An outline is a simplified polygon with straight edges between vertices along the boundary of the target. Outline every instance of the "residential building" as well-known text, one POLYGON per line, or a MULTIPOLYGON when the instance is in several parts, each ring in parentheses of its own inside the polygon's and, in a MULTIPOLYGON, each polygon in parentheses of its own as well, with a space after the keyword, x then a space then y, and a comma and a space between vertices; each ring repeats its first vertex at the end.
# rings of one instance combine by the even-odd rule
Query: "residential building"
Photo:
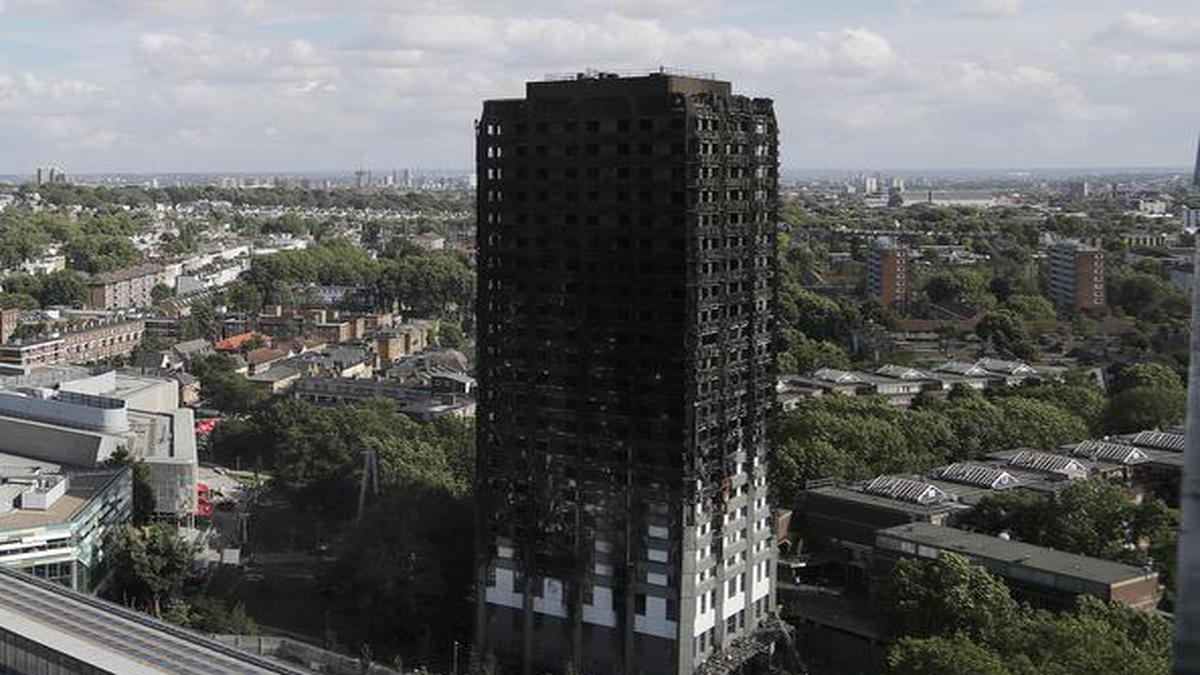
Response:
POLYGON ((469 362, 465 354, 457 350, 442 348, 430 348, 418 353, 393 361, 391 367, 383 372, 387 379, 410 385, 423 385, 429 383, 432 375, 439 373, 448 373, 467 374, 470 370, 469 362))
POLYGON ((115 528, 130 521, 132 510, 132 473, 125 468, 87 469, 70 469, 51 463, 0 452, 0 566, 15 569, 83 591, 92 591, 104 578, 104 539, 115 528))
POLYGON ((252 332, 243 332, 238 334, 230 335, 212 345, 214 351, 230 354, 233 353, 238 353, 247 349, 257 342, 270 342, 263 335, 252 332))
POLYGON ((1185 231, 1193 233, 1200 229, 1200 207, 1189 207, 1185 206, 1183 209, 1183 219, 1185 231))
POLYGON ((271 395, 283 393, 292 388, 301 378, 303 374, 299 369, 289 365, 279 364, 264 369, 260 369, 249 375, 247 379, 266 392, 271 395))
POLYGON ((499 673, 564 672, 662 675, 736 671, 768 651, 775 596, 775 547, 767 489, 767 453, 775 386, 771 345, 776 259, 777 133, 772 101, 733 95, 729 82, 659 73, 633 78, 595 72, 527 84, 526 98, 486 101, 477 128, 479 460, 477 554, 478 654, 499 673))
POLYGON ((47 166, 45 167, 37 167, 35 178, 36 185, 55 184, 62 184, 67 182, 67 174, 61 169, 54 166, 47 166))
POLYGON ((417 387, 381 380, 327 377, 304 377, 293 383, 292 392, 296 397, 316 405, 327 406, 345 405, 372 399, 387 399, 397 404, 400 411, 418 421, 426 421, 445 416, 465 418, 475 417, 476 401, 470 394, 449 390, 449 388, 417 387))
POLYGON ((424 350, 432 344, 438 329, 438 322, 427 320, 413 320, 378 331, 374 336, 374 347, 376 354, 377 368, 386 369, 401 358, 413 355, 424 350))
POLYGON ((145 329, 144 323, 140 320, 119 320, 94 323, 70 330, 55 337, 37 338, 0 344, 0 369, 24 371, 37 366, 67 364, 86 364, 109 359, 126 357, 132 353, 140 343, 145 329))
POLYGON ((16 308, 5 308, 0 310, 0 345, 7 344, 15 331, 20 324, 20 310, 16 308))
POLYGON ((1052 301, 1061 308, 1074 311, 1095 309, 1105 307, 1105 259, 1103 250, 1074 241, 1056 243, 1050 250, 1049 263, 1049 294, 1052 301))
POLYGON ((867 287, 870 298, 879 300, 884 307, 904 314, 912 293, 912 253, 910 249, 890 238, 880 238, 874 242, 868 254, 867 269, 867 287))
POLYGON ((147 263, 116 271, 97 274, 87 280, 88 292, 88 306, 94 309, 111 310, 147 307, 153 304, 152 291, 159 283, 173 288, 173 279, 169 279, 162 265, 147 263))
POLYGON ((1148 230, 1138 230, 1140 231, 1124 232, 1120 233, 1119 238, 1124 245, 1131 249, 1144 248, 1160 249, 1178 245, 1178 236, 1175 232, 1148 230))
POLYGON ((281 361, 291 356, 291 354, 288 350, 268 347, 260 347, 248 351, 245 355, 246 360, 249 367, 249 373, 252 375, 265 371, 281 361))
POLYGON ((1003 579, 1018 596, 1043 606, 1070 607, 1077 596, 1085 594, 1140 610, 1153 611, 1157 606, 1162 594, 1158 573, 1136 566, 1064 552, 1054 549, 928 523, 912 523, 881 530, 876 535, 874 560, 876 579, 888 577, 896 560, 905 557, 935 558, 945 553, 957 553, 1003 579))
POLYGON ((446 245, 445 237, 434 233, 421 233, 405 237, 405 240, 414 245, 425 250, 433 251, 438 250, 444 250, 446 245))
POLYGON ((1044 366, 1036 367, 1021 362, 992 359, 981 359, 974 362, 949 361, 926 370, 911 367, 886 364, 871 372, 822 368, 805 375, 788 375, 780 377, 777 387, 780 401, 791 407, 805 398, 834 393, 849 396, 879 396, 898 407, 909 407, 922 393, 943 396, 957 387, 979 390, 1019 385, 1028 382, 1052 381, 1061 379, 1061 368, 1044 366))

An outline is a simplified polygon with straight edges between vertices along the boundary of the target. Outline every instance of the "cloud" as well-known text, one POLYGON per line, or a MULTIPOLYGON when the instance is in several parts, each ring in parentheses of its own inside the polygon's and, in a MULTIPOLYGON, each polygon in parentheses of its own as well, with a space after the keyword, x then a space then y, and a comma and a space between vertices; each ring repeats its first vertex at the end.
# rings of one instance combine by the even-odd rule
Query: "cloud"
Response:
POLYGON ((1022 0, 956 0, 957 9, 959 14, 975 18, 999 18, 1017 16, 1022 10, 1022 0))
POLYGON ((1089 56, 1098 60, 1106 69, 1121 75, 1142 78, 1158 78, 1193 73, 1200 67, 1200 19, 1193 17, 1166 17, 1138 11, 1130 11, 1122 14, 1117 21, 1097 32, 1091 39, 1089 56))
POLYGON ((1130 11, 1124 13, 1117 22, 1098 33, 1095 38, 1096 43, 1128 47, 1186 51, 1200 51, 1200 19, 1193 17, 1165 17, 1138 11, 1130 11))
POLYGON ((14 76, 0 72, 0 110, 6 113, 29 114, 50 110, 67 111, 90 109, 102 104, 105 90, 97 84, 71 79, 48 79, 29 73, 14 76))
POLYGON ((1170 92, 1174 109, 1200 107, 1200 89, 1183 86, 1200 65, 1195 11, 1173 16, 1112 10, 1115 0, 1098 0, 1085 11, 1054 9, 1053 24, 1064 28, 1048 41, 1037 26, 1051 24, 1045 4, 1006 0, 899 0, 883 15, 861 3, 834 11, 817 2, 798 12, 782 3, 756 5, 708 0, 574 0, 553 4, 524 0, 499 5, 478 0, 356 0, 348 13, 345 0, 196 0, 180 4, 150 0, 97 0, 83 8, 66 0, 10 0, 7 18, 20 12, 72 20, 45 42, 61 52, 25 74, 0 75, 0 146, 19 167, 40 154, 25 138, 68 149, 83 162, 126 169, 168 165, 179 169, 344 167, 358 165, 469 166, 473 123, 483 99, 521 95, 525 81, 555 72, 673 67, 714 73, 733 82, 736 91, 774 98, 784 135, 783 162, 792 165, 885 161, 912 164, 1016 163, 1050 156, 1091 157, 1114 146, 1094 138, 1138 139, 1137 148, 1164 148, 1147 136, 1168 133, 1171 124, 1157 124, 1159 92, 1170 92))

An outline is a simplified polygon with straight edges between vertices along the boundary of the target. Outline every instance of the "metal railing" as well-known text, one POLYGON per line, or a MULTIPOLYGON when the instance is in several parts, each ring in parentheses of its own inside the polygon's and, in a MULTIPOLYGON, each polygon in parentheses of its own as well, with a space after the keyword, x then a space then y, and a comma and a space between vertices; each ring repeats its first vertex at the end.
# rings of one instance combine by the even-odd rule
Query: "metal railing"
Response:
POLYGON ((544 76, 543 81, 551 82, 615 78, 642 77, 654 75, 662 75, 714 80, 718 78, 714 72, 682 69, 663 66, 655 68, 608 70, 588 68, 583 71, 568 73, 551 73, 544 76))

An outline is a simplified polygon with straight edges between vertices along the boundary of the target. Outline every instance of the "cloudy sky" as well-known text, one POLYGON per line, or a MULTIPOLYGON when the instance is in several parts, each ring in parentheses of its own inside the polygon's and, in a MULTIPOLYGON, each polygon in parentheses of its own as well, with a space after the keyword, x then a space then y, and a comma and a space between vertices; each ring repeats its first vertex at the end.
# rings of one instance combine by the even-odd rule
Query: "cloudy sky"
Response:
POLYGON ((491 0, 0 0, 0 173, 26 173, 39 164, 56 163, 71 171, 291 171, 397 167, 464 168, 471 164, 472 124, 484 98, 522 95, 524 80, 585 68, 624 69, 668 66, 715 72, 742 92, 775 98, 781 124, 783 164, 791 168, 882 168, 1185 166, 1191 162, 1200 125, 1200 2, 1190 0, 491 0))

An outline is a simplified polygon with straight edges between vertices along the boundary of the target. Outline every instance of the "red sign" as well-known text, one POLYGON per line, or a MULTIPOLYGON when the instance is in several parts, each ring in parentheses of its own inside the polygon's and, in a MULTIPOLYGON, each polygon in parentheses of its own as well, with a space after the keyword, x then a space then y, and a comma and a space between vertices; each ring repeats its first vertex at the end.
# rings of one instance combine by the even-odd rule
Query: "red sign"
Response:
POLYGON ((199 437, 204 437, 212 433, 214 429, 221 420, 218 418, 201 419, 195 423, 195 434, 199 437))

